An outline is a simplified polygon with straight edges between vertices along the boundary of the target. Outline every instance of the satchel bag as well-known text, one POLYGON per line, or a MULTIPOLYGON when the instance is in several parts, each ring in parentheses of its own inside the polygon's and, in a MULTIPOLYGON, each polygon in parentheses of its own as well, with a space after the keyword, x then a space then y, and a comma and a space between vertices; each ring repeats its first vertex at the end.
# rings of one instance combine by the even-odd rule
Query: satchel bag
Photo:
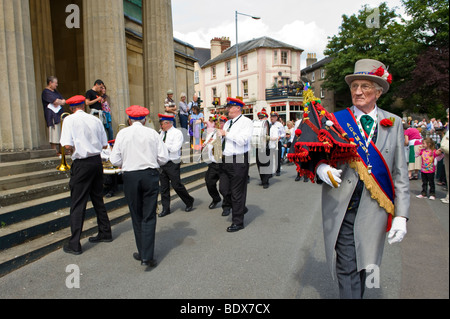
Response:
POLYGON ((444 137, 441 142, 441 148, 445 154, 449 154, 449 131, 447 131, 444 137))

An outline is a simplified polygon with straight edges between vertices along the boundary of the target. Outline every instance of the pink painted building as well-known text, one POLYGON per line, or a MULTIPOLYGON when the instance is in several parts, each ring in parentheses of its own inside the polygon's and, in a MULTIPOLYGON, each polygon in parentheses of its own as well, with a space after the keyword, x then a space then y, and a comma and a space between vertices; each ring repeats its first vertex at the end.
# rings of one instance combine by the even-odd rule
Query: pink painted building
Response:
POLYGON ((256 114, 264 108, 267 112, 276 111, 286 120, 292 120, 294 116, 299 117, 302 110, 302 102, 301 59, 302 49, 287 44, 268 37, 263 37, 249 41, 239 43, 239 93, 237 90, 236 47, 232 46, 228 38, 214 38, 211 42, 210 56, 208 61, 200 59, 196 69, 195 91, 201 94, 205 115, 217 110, 221 111, 226 102, 227 97, 242 97, 247 106, 243 113, 252 118, 256 118, 256 114), (215 100, 220 105, 212 105, 215 100))

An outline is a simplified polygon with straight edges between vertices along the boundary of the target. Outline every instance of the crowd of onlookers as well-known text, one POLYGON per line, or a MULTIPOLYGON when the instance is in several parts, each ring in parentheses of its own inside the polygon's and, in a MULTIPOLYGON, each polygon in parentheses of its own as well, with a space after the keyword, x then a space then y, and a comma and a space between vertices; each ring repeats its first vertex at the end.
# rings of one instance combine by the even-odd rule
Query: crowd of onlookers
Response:
POLYGON ((440 119, 433 118, 428 121, 425 117, 421 121, 414 120, 410 117, 404 122, 405 146, 405 153, 408 164, 409 180, 416 180, 420 177, 422 180, 422 192, 416 197, 421 198, 428 198, 432 200, 436 199, 435 188, 435 184, 442 186, 444 191, 447 191, 447 197, 440 200, 444 203, 449 204, 448 191, 448 148, 446 153, 444 148, 440 146, 446 134, 448 140, 448 108, 447 110, 447 120, 444 125, 440 119))

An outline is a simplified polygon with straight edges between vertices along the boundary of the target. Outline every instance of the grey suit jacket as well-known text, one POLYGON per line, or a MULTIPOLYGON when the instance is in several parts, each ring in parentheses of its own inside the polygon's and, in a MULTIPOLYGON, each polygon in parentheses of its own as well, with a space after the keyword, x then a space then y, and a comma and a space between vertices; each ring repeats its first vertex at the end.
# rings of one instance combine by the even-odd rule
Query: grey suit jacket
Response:
MULTIPOLYGON (((354 231, 358 271, 373 265, 380 266, 386 237, 388 215, 370 195, 369 191, 364 188, 355 223, 354 231)), ((404 137, 402 121, 399 117, 383 110, 378 109, 379 122, 386 118, 395 117, 394 127, 383 127, 378 122, 378 136, 376 145, 388 165, 394 182, 395 194, 395 216, 401 216, 409 218, 409 211, 410 201, 408 172, 404 149, 404 137)), ((335 189, 324 183, 322 195, 322 206, 323 226, 326 254, 328 265, 333 276, 335 268, 335 247, 340 228, 350 200, 359 180, 358 173, 346 164, 338 168, 343 170, 341 188, 335 189)))

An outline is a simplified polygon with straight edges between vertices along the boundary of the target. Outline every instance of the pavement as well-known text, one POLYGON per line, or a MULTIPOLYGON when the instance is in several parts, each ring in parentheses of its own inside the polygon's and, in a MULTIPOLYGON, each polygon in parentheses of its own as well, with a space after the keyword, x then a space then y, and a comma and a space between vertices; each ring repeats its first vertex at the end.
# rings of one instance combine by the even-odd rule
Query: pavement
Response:
MULTIPOLYGON (((320 209, 321 187, 315 184, 294 181, 296 174, 294 165, 284 165, 281 176, 272 178, 270 188, 265 190, 260 186, 256 166, 251 167, 247 203, 250 212, 245 216, 245 229, 235 233, 227 233, 226 229, 231 223, 231 216, 222 217, 220 207, 209 211, 208 206, 211 200, 204 187, 190 194, 195 198, 194 210, 188 213, 184 212, 184 204, 179 200, 172 201, 172 215, 158 219, 157 226, 155 257, 158 262, 157 267, 147 271, 131 255, 136 251, 131 221, 127 220, 113 227, 114 242, 95 244, 89 243, 86 238, 82 241, 83 255, 76 256, 64 253, 61 249, 45 256, 39 260, 0 278, 0 299, 188 299, 192 300, 199 299, 339 299, 338 289, 328 270, 325 259, 320 209)), ((411 218, 408 224, 408 233, 402 243, 394 245, 386 244, 380 275, 379 288, 366 289, 366 299, 449 299, 449 206, 440 202, 415 198, 421 188, 421 181, 411 181, 411 218)), ((445 197, 445 193, 437 185, 437 198, 445 197)))

